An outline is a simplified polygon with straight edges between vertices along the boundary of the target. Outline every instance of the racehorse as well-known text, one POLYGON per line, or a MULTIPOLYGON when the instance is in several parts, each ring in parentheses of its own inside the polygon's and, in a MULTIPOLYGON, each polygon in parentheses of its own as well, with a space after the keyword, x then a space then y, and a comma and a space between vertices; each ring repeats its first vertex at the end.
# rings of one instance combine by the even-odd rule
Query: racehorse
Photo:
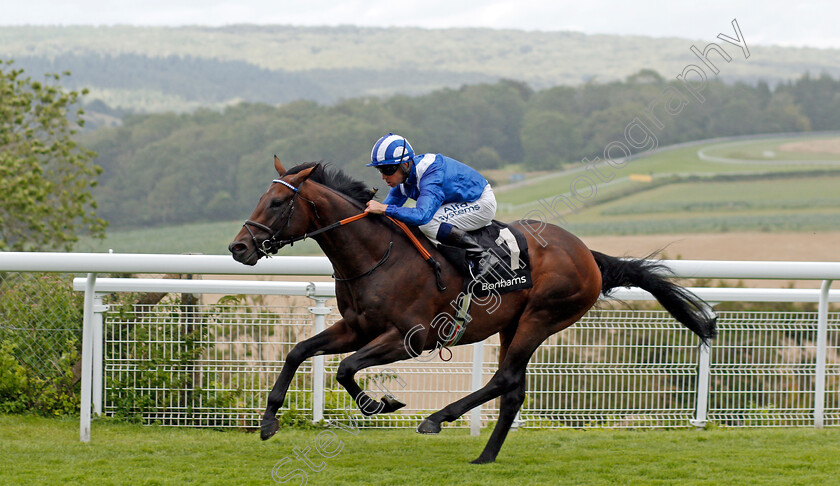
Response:
MULTIPOLYGON (((279 376, 270 393, 261 424, 261 437, 264 441, 275 434, 279 426, 276 417, 294 375, 301 363, 312 356, 355 352, 341 361, 335 377, 366 415, 396 411, 405 404, 387 394, 379 402, 368 396, 353 378, 359 370, 415 357, 423 350, 439 349, 449 337, 432 329, 436 315, 451 310, 450 303, 458 299, 464 277, 445 259, 440 266, 443 287, 408 237, 388 217, 376 215, 362 217, 366 203, 376 192, 334 168, 327 169, 322 163, 308 163, 286 170, 275 156, 275 168, 279 175, 260 199, 255 209, 229 247, 235 260, 253 266, 259 259, 305 237, 313 237, 334 266, 337 303, 342 318, 324 331, 295 345, 288 354, 279 376)), ((645 259, 620 259, 589 250, 577 237, 557 226, 535 221, 519 221, 512 224, 527 236, 533 287, 501 295, 497 306, 472 306, 470 322, 457 345, 479 342, 496 333, 500 335, 499 368, 484 387, 450 404, 424 419, 416 430, 421 433, 439 433, 442 422, 451 422, 476 406, 501 396, 499 418, 487 444, 474 463, 494 462, 525 396, 526 367, 533 353, 546 338, 574 324, 597 302, 599 295, 617 287, 637 286, 652 293, 664 308, 705 343, 716 335, 716 316, 709 306, 693 294, 662 276, 663 266, 645 259)), ((433 256, 437 254, 433 244, 414 227, 409 230, 433 256)))

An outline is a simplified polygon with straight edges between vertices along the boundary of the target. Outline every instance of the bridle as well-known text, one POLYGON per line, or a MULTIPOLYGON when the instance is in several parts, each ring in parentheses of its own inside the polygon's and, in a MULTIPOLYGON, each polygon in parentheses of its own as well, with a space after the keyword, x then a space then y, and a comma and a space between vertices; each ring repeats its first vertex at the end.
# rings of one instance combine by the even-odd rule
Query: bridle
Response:
MULTIPOLYGON (((317 207, 314 202, 301 195, 298 188, 280 179, 274 179, 271 183, 279 183, 291 189, 294 193, 288 206, 289 208, 282 226, 276 232, 269 226, 248 219, 242 225, 248 232, 256 250, 263 256, 270 258, 270 254, 275 254, 283 247, 287 245, 292 246, 294 242, 300 241, 366 217, 369 213, 365 212, 340 220, 309 233, 286 239, 278 239, 278 235, 289 225, 295 206, 295 200, 299 197, 311 204, 315 213, 315 218, 318 219, 317 207), (251 229, 252 226, 266 232, 270 236, 259 245, 255 235, 251 229)), ((441 266, 422 245, 406 226, 405 224, 389 216, 385 216, 402 230, 423 258, 432 268, 434 272, 438 289, 443 292, 446 288, 441 275, 441 266)), ((339 278, 334 275, 335 279, 339 281, 349 281, 368 276, 387 261, 390 255, 393 244, 393 237, 384 255, 371 269, 364 273, 350 278, 339 278)))
MULTIPOLYGON (((270 254, 275 254, 283 247, 316 235, 328 231, 337 227, 366 217, 368 213, 364 212, 336 222, 309 233, 287 239, 278 239, 277 236, 289 225, 295 206, 295 201, 298 196, 311 204, 317 218, 317 208, 314 202, 300 195, 299 189, 281 179, 275 179, 271 182, 283 184, 294 192, 289 204, 289 209, 286 215, 286 219, 280 229, 274 231, 271 227, 248 219, 243 225, 248 232, 257 251, 266 257, 270 258, 270 254), (266 232, 269 236, 262 244, 258 244, 250 225, 266 232)), ((385 263, 389 258, 394 243, 392 238, 382 258, 369 270, 359 275, 348 278, 339 278, 334 273, 333 278, 338 281, 349 281, 368 276, 385 263)))
POLYGON ((291 189, 294 193, 290 201, 286 215, 286 219, 277 231, 272 230, 269 226, 247 219, 243 225, 248 232, 251 238, 255 248, 262 256, 270 258, 270 254, 276 254, 282 247, 304 239, 324 231, 326 227, 311 233, 304 233, 304 235, 287 239, 278 239, 278 235, 289 225, 295 206, 295 201, 299 197, 311 204, 317 218, 317 209, 314 202, 300 195, 299 189, 295 187, 287 182, 280 179, 274 179, 271 183, 279 183, 291 189), (260 244, 257 243, 257 239, 250 226, 252 226, 266 232, 270 236, 260 244))

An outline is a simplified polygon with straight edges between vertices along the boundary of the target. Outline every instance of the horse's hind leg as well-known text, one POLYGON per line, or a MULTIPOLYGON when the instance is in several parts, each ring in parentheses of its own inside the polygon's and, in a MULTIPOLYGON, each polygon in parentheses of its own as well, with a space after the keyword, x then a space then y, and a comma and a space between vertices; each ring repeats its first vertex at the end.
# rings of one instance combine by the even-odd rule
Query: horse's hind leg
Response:
POLYGON ((481 456, 473 462, 479 463, 492 462, 497 455, 511 425, 516 413, 524 399, 525 370, 530 359, 534 352, 547 337, 571 325, 583 315, 588 307, 579 307, 575 313, 554 324, 545 324, 550 321, 551 313, 544 310, 528 313, 522 317, 498 370, 484 387, 432 414, 418 426, 417 431, 421 433, 439 433, 441 422, 451 422, 473 408, 499 396, 507 395, 507 400, 503 399, 503 404, 507 405, 506 410, 501 414, 493 434, 481 456), (517 388, 522 387, 521 394, 517 388))
POLYGON ((405 347, 403 337, 396 328, 392 328, 361 348, 355 353, 340 362, 336 376, 337 380, 354 399, 362 414, 366 416, 382 413, 389 413, 401 408, 406 405, 390 395, 384 396, 381 401, 376 401, 365 393, 353 378, 358 371, 372 366, 390 363, 410 357, 405 347))
POLYGON ((472 461, 473 464, 481 464, 495 461, 496 458, 517 414, 521 407, 524 401, 526 392, 526 371, 523 367, 519 381, 520 385, 514 389, 505 393, 501 397, 500 410, 499 417, 489 440, 484 449, 478 458, 472 461))
POLYGON ((332 326, 314 336, 295 345, 287 356, 280 374, 269 394, 267 407, 261 422, 261 439, 266 440, 275 434, 279 426, 276 417, 277 412, 283 404, 290 384, 298 368, 302 362, 313 356, 325 354, 337 354, 354 350, 358 348, 357 337, 343 319, 332 326))
MULTIPOLYGON (((525 370, 530 357, 544 339, 542 334, 527 338, 521 338, 518 333, 519 343, 515 340, 505 353, 502 345, 503 356, 498 370, 484 387, 448 405, 439 411, 434 413, 427 418, 416 428, 419 433, 439 433, 441 422, 451 422, 473 408, 497 397, 512 393, 507 402, 510 408, 517 401, 512 399, 519 395, 515 393, 520 387, 524 395, 525 370)), ((510 418, 511 423, 516 414, 515 410, 510 418)), ((500 414, 500 424, 503 419, 500 414)))

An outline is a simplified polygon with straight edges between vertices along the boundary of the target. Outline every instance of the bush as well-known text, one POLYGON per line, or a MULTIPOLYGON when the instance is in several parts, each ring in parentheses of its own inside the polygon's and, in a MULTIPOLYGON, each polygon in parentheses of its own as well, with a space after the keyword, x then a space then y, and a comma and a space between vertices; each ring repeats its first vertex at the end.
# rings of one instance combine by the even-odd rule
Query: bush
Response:
POLYGON ((0 345, 0 413, 20 413, 27 409, 25 398, 29 395, 29 375, 26 369, 19 364, 13 353, 15 346, 11 343, 5 342, 0 345))
POLYGON ((80 359, 80 343, 83 309, 83 295, 73 291, 69 277, 51 274, 22 274, 5 274, 0 282, 0 412, 13 413, 29 412, 49 416, 78 414, 80 399, 80 388, 78 367, 80 359))

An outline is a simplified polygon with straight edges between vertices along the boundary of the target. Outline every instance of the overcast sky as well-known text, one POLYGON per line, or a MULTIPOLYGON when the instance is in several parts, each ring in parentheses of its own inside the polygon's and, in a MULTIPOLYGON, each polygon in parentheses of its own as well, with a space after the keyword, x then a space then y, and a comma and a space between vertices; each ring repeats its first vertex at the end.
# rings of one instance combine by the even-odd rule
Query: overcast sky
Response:
POLYGON ((156 26, 200 25, 217 26, 239 23, 314 26, 356 25, 361 26, 413 26, 430 28, 479 27, 550 31, 575 31, 591 34, 631 34, 655 37, 681 37, 690 39, 713 40, 719 32, 732 34, 730 23, 736 17, 747 42, 754 44, 840 48, 839 1, 750 1, 608 0, 463 0, 205 0, 32 0, 22 1, 8 0, 0 11, 0 25, 109 25, 122 24, 156 26))

